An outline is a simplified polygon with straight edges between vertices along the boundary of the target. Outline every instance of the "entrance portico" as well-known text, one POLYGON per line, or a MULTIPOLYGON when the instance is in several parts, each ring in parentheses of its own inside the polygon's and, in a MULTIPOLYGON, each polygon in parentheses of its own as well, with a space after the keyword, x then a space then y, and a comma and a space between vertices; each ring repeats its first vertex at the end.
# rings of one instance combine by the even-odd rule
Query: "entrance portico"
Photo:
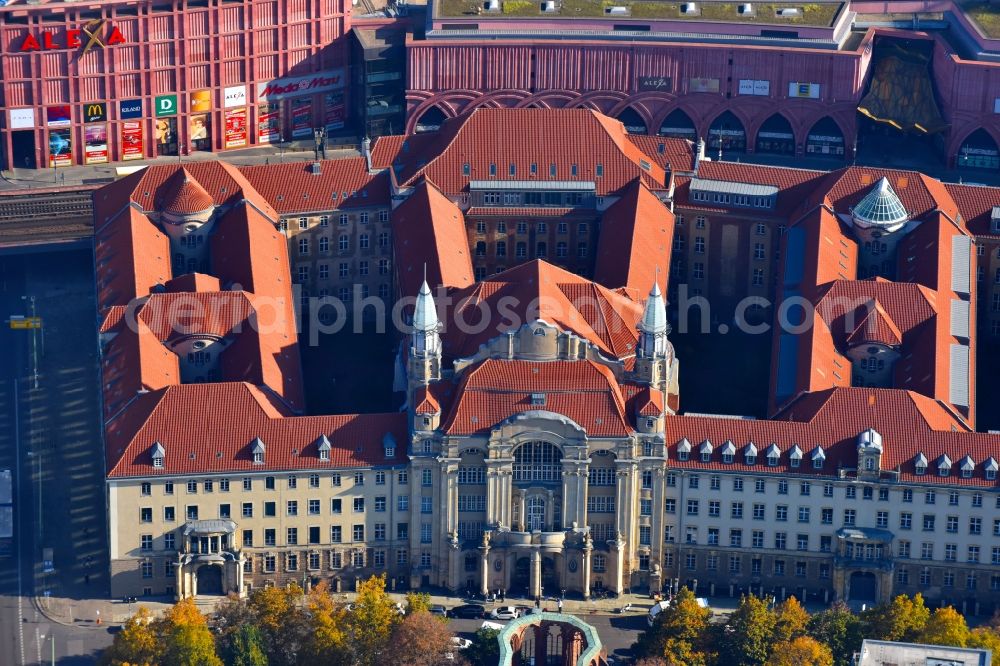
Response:
POLYGON ((223 595, 234 593, 244 596, 243 573, 244 556, 241 551, 232 549, 232 537, 236 530, 235 522, 227 520, 195 520, 186 522, 183 532, 182 548, 178 553, 175 569, 177 598, 181 599, 201 595, 223 595))

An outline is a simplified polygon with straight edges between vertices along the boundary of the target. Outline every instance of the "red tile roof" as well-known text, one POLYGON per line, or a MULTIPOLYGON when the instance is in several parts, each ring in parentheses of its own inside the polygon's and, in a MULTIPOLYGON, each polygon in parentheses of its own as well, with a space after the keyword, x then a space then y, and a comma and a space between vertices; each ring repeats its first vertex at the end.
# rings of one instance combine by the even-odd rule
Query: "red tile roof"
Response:
POLYGON ((864 305, 862 309, 867 313, 852 332, 848 335, 846 341, 849 346, 874 342, 890 346, 897 346, 902 344, 902 333, 886 312, 879 302, 877 300, 864 305))
POLYGON ((996 235, 992 228, 991 219, 992 209, 1000 204, 1000 188, 994 187, 954 184, 948 183, 945 187, 956 203, 962 216, 964 224, 969 231, 977 236, 986 235, 996 235))
POLYGON ((486 433, 499 423, 516 414, 539 410, 556 413, 571 419, 593 436, 626 437, 633 431, 625 410, 625 400, 610 368, 590 361, 537 362, 514 360, 486 360, 465 372, 457 389, 455 401, 441 430, 450 435, 466 435, 486 433), (544 394, 544 404, 533 404, 532 394, 544 394))
POLYGON ((415 296, 424 278, 425 265, 428 284, 435 288, 440 285, 460 288, 473 284, 474 278, 465 224, 461 211, 431 183, 425 181, 418 185, 413 193, 392 212, 393 240, 396 260, 395 271, 401 297, 415 296))
POLYGON ((105 418, 110 418, 124 409, 139 392, 160 389, 181 382, 178 357, 161 344, 145 323, 140 320, 130 325, 120 326, 118 334, 106 345, 101 358, 102 366, 103 398, 105 418))
POLYGON ((890 389, 837 388, 806 395, 794 402, 778 415, 780 420, 760 420, 702 416, 680 416, 667 419, 666 432, 671 468, 721 470, 743 473, 810 475, 836 477, 841 468, 857 468, 857 435, 870 427, 883 436, 882 470, 899 473, 899 480, 906 483, 951 484, 998 488, 1000 481, 985 479, 983 464, 991 455, 1000 461, 1000 435, 970 432, 938 402, 914 392, 890 389), (955 463, 967 454, 978 464, 972 479, 961 479, 955 463), (938 477, 935 462, 942 454, 947 454, 955 464, 949 477, 938 477), (675 445, 683 438, 689 440, 695 448, 688 461, 678 461, 675 445), (698 444, 708 438, 715 446, 709 463, 702 463, 695 451, 698 444), (782 453, 778 467, 769 467, 763 454, 771 443, 775 443, 782 453), (737 452, 734 463, 722 463, 721 446, 728 440, 732 440, 737 452), (822 470, 813 469, 810 456, 817 445, 822 446, 827 459, 822 470), (743 449, 751 441, 758 449, 757 465, 745 465, 743 449), (787 454, 795 444, 804 452, 801 467, 791 468, 787 454), (922 452, 930 464, 926 475, 915 475, 913 461, 922 452))
POLYGON ((283 215, 365 207, 386 207, 390 205, 390 185, 387 172, 369 173, 364 158, 345 158, 334 160, 325 160, 314 163, 300 162, 240 167, 240 170, 253 187, 283 215), (319 164, 320 173, 313 173, 314 164, 319 164))
POLYGON ((445 354, 454 358, 472 355, 485 343, 499 334, 539 319, 586 339, 610 358, 618 359, 633 356, 638 338, 636 326, 642 315, 642 305, 621 294, 540 260, 534 260, 499 273, 469 287, 448 294, 454 306, 444 319, 446 323, 442 336, 445 354), (484 325, 482 317, 489 317, 489 323, 484 325))
POLYGON ((140 396, 130 411, 111 421, 107 428, 108 476, 114 478, 140 476, 249 471, 313 470, 400 465, 406 462, 407 423, 405 413, 296 417, 288 416, 264 393, 248 383, 212 383, 172 386, 140 396), (265 447, 264 464, 254 464, 250 449, 254 438, 261 438, 265 447), (165 449, 165 462, 162 468, 153 467, 150 453, 154 442, 159 442, 165 449), (319 460, 317 439, 325 435, 331 443, 330 461, 319 460), (384 444, 395 442, 392 458, 386 458, 384 444))
POLYGON ((629 134, 628 139, 644 154, 652 158, 663 169, 675 172, 681 171, 688 172, 693 171, 695 146, 689 140, 671 137, 629 134))
POLYGON ((398 159, 397 177, 402 184, 413 184, 419 176, 426 175, 445 193, 452 195, 467 191, 470 180, 592 181, 596 183, 598 196, 613 194, 639 176, 649 188, 665 188, 665 173, 655 159, 645 154, 633 143, 620 122, 588 109, 500 109, 480 108, 467 115, 447 120, 432 137, 418 139, 421 150, 411 150, 405 156, 403 146, 417 138, 409 136, 406 142, 387 141, 384 149, 377 143, 380 163, 384 163, 396 146, 400 147, 393 158, 394 165, 398 159), (550 176, 550 165, 556 165, 556 176, 550 176), (597 165, 601 165, 604 176, 596 176, 597 165), (494 165, 497 176, 490 176, 490 165, 494 165), (531 164, 536 164, 536 175, 531 175, 531 164), (464 164, 469 164, 468 175, 464 175, 464 164), (510 165, 515 165, 515 175, 510 174, 510 165), (572 176, 572 166, 576 164, 577 174, 572 176))
POLYGON ((156 207, 160 211, 182 215, 192 214, 206 211, 215 205, 213 198, 191 175, 187 169, 182 168, 175 171, 165 182, 160 192, 156 207))
POLYGON ((201 273, 188 273, 169 280, 164 286, 168 292, 214 292, 222 290, 218 277, 201 273))
POLYGON ((640 293, 649 293, 655 275, 663 293, 667 292, 670 256, 674 231, 674 214, 636 178, 619 199, 606 210, 602 218, 594 274, 595 281, 610 287, 625 286, 636 290, 640 293))
POLYGON ((114 305, 126 305, 132 298, 147 296, 155 285, 166 283, 171 277, 169 238, 142 213, 134 208, 128 208, 126 212, 109 223, 98 226, 95 231, 95 254, 98 308, 102 312, 114 305))

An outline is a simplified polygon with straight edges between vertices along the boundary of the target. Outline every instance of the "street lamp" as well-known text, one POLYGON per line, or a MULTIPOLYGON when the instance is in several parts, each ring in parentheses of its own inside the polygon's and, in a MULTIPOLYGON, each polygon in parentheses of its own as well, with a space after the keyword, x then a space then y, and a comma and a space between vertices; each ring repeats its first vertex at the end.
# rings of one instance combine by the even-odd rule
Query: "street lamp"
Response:
POLYGON ((37 390, 39 386, 38 383, 38 355, 37 332, 36 300, 33 294, 28 296, 21 296, 22 300, 29 301, 31 311, 32 353, 33 388, 37 390))
POLYGON ((279 162, 283 162, 284 142, 284 138, 282 133, 279 133, 278 141, 279 145, 279 162))

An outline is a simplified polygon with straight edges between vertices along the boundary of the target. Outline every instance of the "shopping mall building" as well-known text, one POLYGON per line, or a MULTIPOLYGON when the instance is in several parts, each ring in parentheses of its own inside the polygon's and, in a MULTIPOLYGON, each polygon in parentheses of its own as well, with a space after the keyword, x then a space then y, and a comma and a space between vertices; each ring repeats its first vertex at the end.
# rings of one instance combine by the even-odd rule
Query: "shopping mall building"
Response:
POLYGON ((1 9, 0 100, 4 110, 0 128, 0 167, 38 168, 137 160, 165 155, 184 155, 194 151, 215 151, 313 138, 315 129, 337 130, 345 126, 350 3, 343 0, 180 0, 67 3, 44 0, 12 0, 1 9))

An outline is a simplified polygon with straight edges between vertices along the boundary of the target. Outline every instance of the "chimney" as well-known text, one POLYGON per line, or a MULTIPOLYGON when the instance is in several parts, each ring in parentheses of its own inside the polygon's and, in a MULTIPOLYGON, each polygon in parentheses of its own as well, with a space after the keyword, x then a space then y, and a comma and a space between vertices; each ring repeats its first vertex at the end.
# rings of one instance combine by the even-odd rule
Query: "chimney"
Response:
POLYGON ((310 166, 310 170, 313 176, 317 176, 322 174, 321 162, 315 161, 310 166))
POLYGON ((368 171, 371 172, 372 170, 371 141, 367 135, 361 140, 361 152, 365 159, 368 171))
POLYGON ((696 175, 698 172, 700 163, 706 159, 705 151, 706 147, 704 139, 699 136, 696 146, 694 165, 694 171, 696 175))

